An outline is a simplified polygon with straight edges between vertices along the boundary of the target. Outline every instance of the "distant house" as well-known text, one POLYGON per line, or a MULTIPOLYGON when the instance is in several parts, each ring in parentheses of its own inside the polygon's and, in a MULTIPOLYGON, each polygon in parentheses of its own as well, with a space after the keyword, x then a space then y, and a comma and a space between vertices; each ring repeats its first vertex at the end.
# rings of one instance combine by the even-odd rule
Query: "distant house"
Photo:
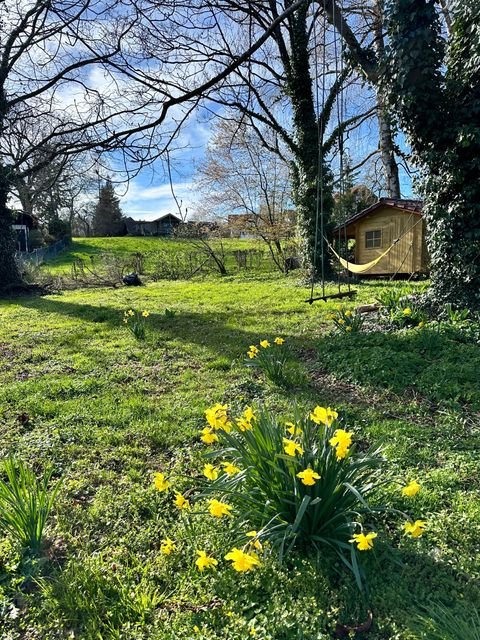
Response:
POLYGON ((125 219, 127 234, 133 236, 171 236, 177 226, 182 223, 182 219, 174 214, 168 213, 154 220, 149 221, 139 220, 134 220, 133 218, 129 217, 125 219))
POLYGON ((334 241, 338 237, 342 240, 346 238, 355 240, 354 261, 355 265, 365 265, 376 259, 397 241, 388 253, 377 263, 364 274, 368 276, 377 275, 424 273, 428 271, 428 257, 425 240, 425 222, 422 216, 422 202, 417 200, 407 200, 387 198, 381 198, 378 202, 360 212, 349 219, 343 224, 336 227, 333 232, 334 241))
POLYGON ((16 235, 16 250, 22 252, 26 252, 30 250, 29 235, 31 230, 37 226, 37 221, 35 217, 23 212, 17 212, 15 219, 12 225, 12 228, 16 235))

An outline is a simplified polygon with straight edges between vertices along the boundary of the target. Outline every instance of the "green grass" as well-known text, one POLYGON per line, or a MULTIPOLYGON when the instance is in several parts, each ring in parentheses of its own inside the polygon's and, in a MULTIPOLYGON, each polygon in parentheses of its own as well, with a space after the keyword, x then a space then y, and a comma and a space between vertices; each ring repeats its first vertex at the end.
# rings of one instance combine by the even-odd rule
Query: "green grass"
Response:
MULTIPOLYGON (((136 253, 142 253, 145 257, 145 264, 147 272, 151 271, 159 252, 174 253, 184 251, 196 251, 187 240, 164 237, 126 237, 90 238, 74 238, 71 245, 55 258, 44 265, 43 270, 55 275, 69 275, 73 264, 77 260, 82 260, 88 262, 106 253, 119 257, 126 258, 136 253)), ((227 262, 227 269, 233 272, 238 270, 235 260, 231 252, 238 250, 256 249, 264 251, 264 256, 261 262, 261 271, 273 270, 273 265, 267 254, 266 245, 260 240, 226 238, 221 241, 228 255, 227 262)), ((218 245, 220 240, 211 240, 212 246, 218 245)))
MULTIPOLYGON (((431 600, 448 606, 453 615, 468 621, 480 604, 478 542, 480 534, 479 389, 474 376, 480 365, 480 346, 447 335, 438 344, 422 343, 419 332, 326 336, 333 326, 327 316, 339 303, 304 304, 309 293, 292 278, 263 274, 244 279, 238 277, 188 282, 157 282, 141 288, 83 290, 42 297, 25 297, 0 301, 0 455, 12 453, 31 464, 38 474, 51 463, 63 482, 46 532, 50 542, 49 558, 37 565, 25 567, 8 537, 0 541, 0 636, 7 638, 59 638, 149 640, 248 638, 252 626, 262 640, 327 640, 338 622, 356 625, 366 619, 369 606, 375 614, 369 640, 414 640, 419 606, 431 600), (370 588, 368 604, 360 599, 352 576, 334 560, 294 557, 280 567, 273 558, 254 574, 235 575, 222 560, 218 573, 199 575, 194 566, 194 548, 223 549, 228 536, 221 524, 197 517, 194 543, 170 500, 152 488, 153 473, 163 471, 176 478, 176 488, 183 491, 199 481, 205 448, 197 439, 206 406, 221 400, 237 409, 261 403, 287 418, 295 405, 302 409, 321 404, 338 408, 344 423, 365 443, 383 442, 390 467, 399 477, 419 479, 424 490, 410 502, 388 487, 383 490, 393 505, 428 521, 428 531, 420 540, 405 540, 385 515, 385 523, 392 549, 384 541, 364 559, 370 588), (309 373, 309 383, 293 393, 272 387, 243 364, 248 346, 280 334, 309 373), (122 325, 123 311, 129 308, 149 309, 146 341, 140 344, 122 325), (178 554, 167 558, 159 553, 160 542, 167 534, 180 542, 178 554)), ((373 302, 377 293, 389 286, 378 282, 359 285, 358 302, 373 302)), ((71 253, 61 257, 66 265, 71 253)))

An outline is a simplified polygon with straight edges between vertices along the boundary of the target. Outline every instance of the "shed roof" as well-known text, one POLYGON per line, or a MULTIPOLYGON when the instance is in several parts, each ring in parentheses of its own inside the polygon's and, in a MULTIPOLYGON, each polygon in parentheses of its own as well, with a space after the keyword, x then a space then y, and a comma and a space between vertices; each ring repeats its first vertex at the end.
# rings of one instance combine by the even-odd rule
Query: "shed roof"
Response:
POLYGON ((355 223, 362 218, 381 208, 386 206, 401 211, 407 211, 419 216, 422 216, 422 208, 423 204, 421 200, 420 200, 385 198, 380 198, 376 203, 356 214, 340 225, 337 225, 333 231, 336 232, 355 223))

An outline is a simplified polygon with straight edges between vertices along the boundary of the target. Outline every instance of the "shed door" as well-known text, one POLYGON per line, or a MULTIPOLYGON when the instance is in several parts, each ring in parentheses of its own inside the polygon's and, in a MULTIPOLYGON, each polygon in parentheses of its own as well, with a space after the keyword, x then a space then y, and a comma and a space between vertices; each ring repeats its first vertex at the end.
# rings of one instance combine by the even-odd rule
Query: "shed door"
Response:
POLYGON ((413 221, 412 216, 402 215, 396 215, 392 222, 393 232, 391 243, 395 238, 400 238, 399 242, 393 247, 389 254, 390 258, 389 266, 391 273, 411 273, 414 269, 414 249, 412 245, 413 235, 413 231, 404 232, 413 226, 413 221))

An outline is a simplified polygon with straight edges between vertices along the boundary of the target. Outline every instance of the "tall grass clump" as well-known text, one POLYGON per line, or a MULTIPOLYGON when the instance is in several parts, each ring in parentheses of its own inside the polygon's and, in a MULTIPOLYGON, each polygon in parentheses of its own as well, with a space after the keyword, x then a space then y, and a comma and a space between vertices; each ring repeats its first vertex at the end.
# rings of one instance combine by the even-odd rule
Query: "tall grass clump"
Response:
POLYGON ((34 556, 38 555, 42 546, 44 529, 60 486, 60 480, 51 489, 49 486, 52 475, 52 468, 47 468, 39 479, 24 462, 10 457, 3 462, 3 470, 6 478, 0 480, 0 529, 11 536, 24 551, 34 556))
POLYGON ((469 619, 460 618, 454 612, 443 606, 438 604, 430 604, 425 607, 425 614, 420 615, 418 619, 419 633, 418 637, 427 640, 480 640, 480 615, 477 610, 473 610, 469 619))

